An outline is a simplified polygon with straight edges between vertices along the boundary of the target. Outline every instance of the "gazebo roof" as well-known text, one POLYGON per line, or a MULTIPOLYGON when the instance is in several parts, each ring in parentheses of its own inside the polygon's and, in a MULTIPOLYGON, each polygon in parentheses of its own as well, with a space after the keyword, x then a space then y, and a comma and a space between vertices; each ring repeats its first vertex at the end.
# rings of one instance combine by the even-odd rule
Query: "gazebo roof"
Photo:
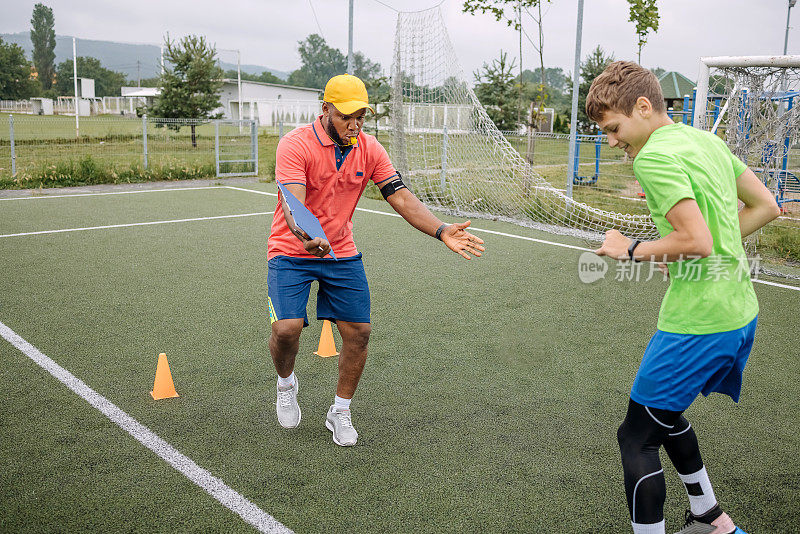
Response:
POLYGON ((659 80, 662 90, 665 99, 681 99, 685 95, 691 96, 696 84, 685 76, 675 71, 663 73, 659 78, 659 80))

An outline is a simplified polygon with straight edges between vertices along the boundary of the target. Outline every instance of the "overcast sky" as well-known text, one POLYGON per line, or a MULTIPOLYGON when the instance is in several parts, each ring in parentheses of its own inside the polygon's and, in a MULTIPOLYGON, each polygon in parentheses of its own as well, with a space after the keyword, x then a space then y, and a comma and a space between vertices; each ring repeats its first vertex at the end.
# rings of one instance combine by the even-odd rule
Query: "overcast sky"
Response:
MULTIPOLYGON (((243 63, 262 65, 287 72, 300 67, 297 43, 312 33, 321 33, 329 44, 347 53, 348 0, 166 0, 139 0, 132 2, 93 0, 40 0, 54 10, 56 33, 81 38, 159 44, 167 31, 172 38, 191 33, 206 35, 219 49, 240 49, 243 63)), ((696 80, 698 57, 710 55, 769 55, 783 53, 788 0, 659 0, 660 28, 643 49, 642 62, 645 66, 676 70, 696 80)), ((463 0, 446 0, 441 4, 450 37, 467 76, 499 55, 501 48, 516 58, 519 54, 518 33, 489 15, 462 14, 463 0)), ((355 22, 354 49, 381 63, 387 74, 390 68, 397 10, 415 11, 439 5, 440 0, 355 0, 354 17, 355 22)), ((633 24, 628 21, 628 0, 585 0, 582 57, 598 45, 618 59, 636 59, 637 47, 633 24)), ((553 0, 544 4, 544 64, 571 71, 574 59, 577 0, 553 0)), ((6 1, 0 24, 0 33, 27 31, 35 0, 6 1)), ((534 68, 539 64, 532 44, 523 38, 523 67, 534 68)), ((792 28, 789 33, 788 53, 800 54, 800 30, 792 28)), ((536 23, 526 15, 522 21, 531 38, 537 35, 536 23)), ((791 10, 794 26, 800 27, 800 7, 791 10)), ((235 54, 223 53, 221 59, 235 62, 235 54)))

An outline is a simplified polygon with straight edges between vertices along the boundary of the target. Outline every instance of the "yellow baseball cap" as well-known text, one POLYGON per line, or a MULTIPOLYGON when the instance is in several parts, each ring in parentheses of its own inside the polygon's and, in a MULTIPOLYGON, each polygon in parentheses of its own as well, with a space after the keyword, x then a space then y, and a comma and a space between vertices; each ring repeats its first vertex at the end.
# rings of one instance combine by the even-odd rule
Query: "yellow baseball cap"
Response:
POLYGON ((342 114, 349 115, 356 112, 361 109, 367 108, 374 113, 374 109, 369 106, 367 90, 362 80, 355 76, 347 74, 343 74, 332 77, 326 85, 323 98, 324 101, 334 105, 342 114))

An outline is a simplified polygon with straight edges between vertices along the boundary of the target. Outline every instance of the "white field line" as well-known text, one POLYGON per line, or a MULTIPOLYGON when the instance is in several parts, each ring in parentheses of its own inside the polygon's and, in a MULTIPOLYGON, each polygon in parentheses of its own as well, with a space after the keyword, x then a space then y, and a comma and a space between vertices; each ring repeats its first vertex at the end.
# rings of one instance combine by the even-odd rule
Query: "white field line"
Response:
POLYGON ((221 186, 229 189, 236 190, 264 195, 277 197, 277 193, 273 193, 264 191, 261 191, 244 188, 232 186, 221 186))
MULTIPOLYGON (((593 252, 593 249, 577 246, 513 234, 483 229, 474 227, 470 227, 471 231, 483 232, 518 239, 545 244, 576 250, 593 252)), ((800 287, 794 286, 758 279, 752 279, 753 282, 796 291, 800 291, 800 287)), ((356 210, 369 213, 395 217, 400 217, 399 214, 357 207, 356 210)), ((230 186, 224 186, 232 189, 259 194, 273 196, 277 196, 277 193, 272 193, 230 186)))
POLYGON ((0 238, 59 233, 116 228, 165 224, 220 219, 236 218, 266 215, 272 215, 272 212, 258 212, 254 213, 232 215, 216 216, 170 220, 157 221, 100 226, 38 231, 9 234, 0 235, 0 238))
POLYGON ((0 335, 11 344, 117 425, 234 513, 247 523, 264 533, 291 533, 289 529, 206 470, 112 403, 25 340, 0 321, 0 335))
POLYGON ((593 252, 593 249, 582 247, 561 243, 555 242, 513 234, 506 233, 502 232, 476 228, 470 226, 468 230, 472 230, 482 232, 529 241, 557 246, 570 249, 593 252))
MULTIPOLYGON (((83 228, 77 228, 23 233, 0 235, 0 238, 75 231, 102 229, 135 226, 163 224, 218 219, 264 215, 273 215, 272 211, 247 214, 186 219, 159 221, 143 223, 134 223, 83 228)), ((593 249, 513 234, 483 229, 474 227, 469 228, 474 231, 484 232, 513 238, 571 249, 585 251, 592 251, 593 249)), ((792 290, 800 291, 800 287, 792 286, 754 278, 753 282, 792 290)), ((277 197, 277 193, 267 192, 232 186, 220 186, 218 187, 264 195, 277 197)), ((400 217, 399 214, 357 207, 356 210, 364 212, 396 217, 400 217)))
POLYGON ((27 200, 75 197, 129 194, 148 193, 166 191, 200 190, 205 189, 218 189, 223 186, 200 186, 198 187, 169 188, 129 191, 105 192, 89 193, 68 194, 60 195, 48 195, 21 197, 1 198, 0 201, 27 200))

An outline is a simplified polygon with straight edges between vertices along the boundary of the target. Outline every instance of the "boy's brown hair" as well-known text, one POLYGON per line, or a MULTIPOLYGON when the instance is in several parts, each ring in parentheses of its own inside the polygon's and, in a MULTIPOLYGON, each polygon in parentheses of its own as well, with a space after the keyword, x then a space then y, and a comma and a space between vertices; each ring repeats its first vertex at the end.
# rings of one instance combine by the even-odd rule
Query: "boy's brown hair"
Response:
POLYGON ((658 113, 666 112, 662 90, 657 78, 651 71, 642 67, 636 63, 628 61, 615 61, 608 66, 593 82, 587 95, 585 109, 589 118, 598 123, 606 111, 618 112, 630 116, 639 97, 646 97, 651 103, 654 111, 658 113))

